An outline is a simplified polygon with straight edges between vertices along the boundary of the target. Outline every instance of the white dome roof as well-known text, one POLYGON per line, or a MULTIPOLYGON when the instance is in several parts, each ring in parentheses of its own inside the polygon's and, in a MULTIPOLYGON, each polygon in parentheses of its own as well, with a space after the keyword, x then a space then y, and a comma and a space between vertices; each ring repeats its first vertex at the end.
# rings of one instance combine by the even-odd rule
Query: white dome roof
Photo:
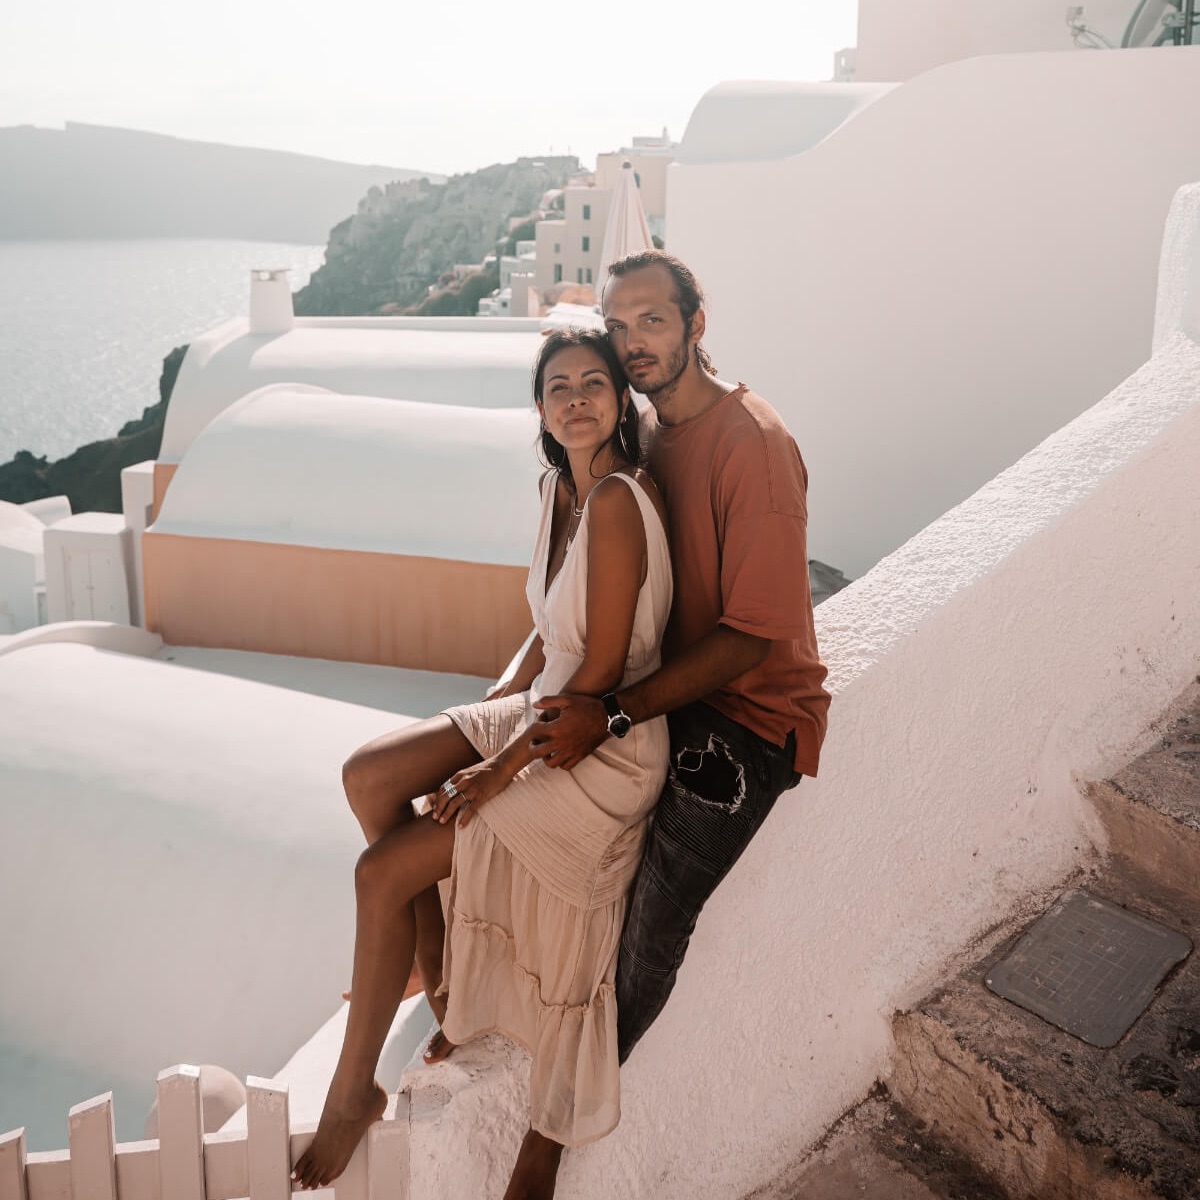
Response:
POLYGON ((231 322, 192 342, 171 395, 159 460, 176 464, 209 421, 245 394, 270 383, 300 382, 346 393, 491 408, 526 408, 532 404, 531 377, 533 363, 542 339, 537 320, 405 319, 299 320, 290 332, 274 335, 250 334, 245 319, 231 322))
POLYGON ((498 564, 527 566, 533 545, 538 510, 537 481, 543 469, 534 453, 538 422, 533 409, 483 409, 338 394, 296 384, 277 384, 252 392, 212 421, 198 437, 172 480, 153 531, 159 533, 402 554, 498 564))

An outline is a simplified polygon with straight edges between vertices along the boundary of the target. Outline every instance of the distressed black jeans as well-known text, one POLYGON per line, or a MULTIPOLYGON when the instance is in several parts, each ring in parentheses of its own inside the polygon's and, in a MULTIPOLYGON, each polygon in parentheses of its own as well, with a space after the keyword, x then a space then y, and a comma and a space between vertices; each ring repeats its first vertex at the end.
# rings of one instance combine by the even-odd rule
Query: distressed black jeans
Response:
POLYGON ((799 780, 793 769, 794 734, 785 747, 775 746, 706 704, 697 702, 669 714, 670 756, 667 779, 651 820, 644 857, 632 888, 620 948, 616 983, 620 1062, 624 1061, 666 1004, 703 905, 740 856, 773 807, 779 795, 799 780))

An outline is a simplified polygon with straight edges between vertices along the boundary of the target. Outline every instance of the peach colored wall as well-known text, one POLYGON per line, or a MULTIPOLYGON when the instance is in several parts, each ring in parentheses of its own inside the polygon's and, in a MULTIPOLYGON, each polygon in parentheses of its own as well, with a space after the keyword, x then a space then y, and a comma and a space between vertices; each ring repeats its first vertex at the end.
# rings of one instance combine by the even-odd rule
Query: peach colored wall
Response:
POLYGON ((531 618, 524 592, 527 568, 400 555, 149 533, 143 543, 147 627, 172 644, 238 649, 492 677, 498 676, 530 630, 531 618))
POLYGON ((153 470, 153 518, 157 519, 167 489, 178 467, 178 464, 156 461, 153 470))

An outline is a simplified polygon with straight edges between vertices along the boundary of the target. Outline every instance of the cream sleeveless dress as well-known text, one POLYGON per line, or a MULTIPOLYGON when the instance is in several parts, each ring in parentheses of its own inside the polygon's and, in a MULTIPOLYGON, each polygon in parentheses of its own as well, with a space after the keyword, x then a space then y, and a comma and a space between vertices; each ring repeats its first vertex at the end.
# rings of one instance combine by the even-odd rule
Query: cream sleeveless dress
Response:
MULTIPOLYGON (((531 1127, 566 1146, 585 1144, 612 1131, 620 1117, 614 978, 628 892, 641 857, 646 819, 656 802, 667 770, 668 736, 665 717, 634 726, 625 739, 610 738, 569 773, 534 762, 455 835, 443 975, 449 1006, 443 1030, 457 1044, 486 1032, 500 1031, 524 1045, 532 1055, 530 1086, 531 1127)), ((555 488, 548 477, 526 596, 545 649, 545 668, 527 694, 448 709, 447 714, 484 757, 497 752, 537 716, 531 701, 560 691, 584 657, 589 514, 587 503, 564 564, 546 592, 545 583, 555 488)), ((659 668, 661 639, 672 601, 672 574, 665 530, 652 501, 633 479, 618 474, 633 489, 647 534, 647 575, 639 593, 623 684, 629 684, 659 668)))

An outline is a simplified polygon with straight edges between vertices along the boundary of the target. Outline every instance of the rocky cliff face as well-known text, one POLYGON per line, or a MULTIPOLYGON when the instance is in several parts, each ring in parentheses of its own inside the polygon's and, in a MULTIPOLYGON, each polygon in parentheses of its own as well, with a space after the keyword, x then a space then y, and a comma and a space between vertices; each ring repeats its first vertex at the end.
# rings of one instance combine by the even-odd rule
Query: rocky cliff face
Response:
POLYGON ((576 157, 523 158, 452 178, 440 185, 422 178, 369 189, 354 215, 332 229, 324 264, 313 276, 308 286, 295 295, 297 315, 369 315, 384 309, 392 312, 423 302, 431 285, 456 263, 479 262, 508 231, 508 220, 533 212, 545 191, 562 186, 579 167, 576 157))
POLYGON ((158 456, 169 398, 187 347, 175 348, 164 360, 159 382, 160 402, 145 409, 141 418, 125 423, 116 437, 85 445, 63 459, 52 462, 22 450, 9 462, 0 466, 0 500, 21 503, 56 495, 68 495, 73 512, 121 512, 120 472, 123 468, 158 456))

